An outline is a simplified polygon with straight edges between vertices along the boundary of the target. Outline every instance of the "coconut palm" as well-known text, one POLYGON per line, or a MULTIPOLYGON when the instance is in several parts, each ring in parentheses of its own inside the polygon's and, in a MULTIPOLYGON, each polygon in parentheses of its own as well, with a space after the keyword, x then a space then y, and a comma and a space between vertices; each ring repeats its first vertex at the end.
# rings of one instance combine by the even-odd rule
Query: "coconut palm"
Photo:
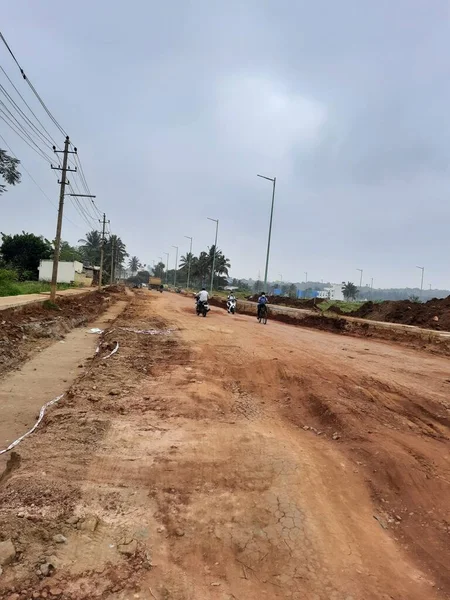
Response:
POLYGON ((129 267, 133 275, 137 272, 140 267, 140 261, 138 257, 136 256, 132 256, 129 262, 129 267))
POLYGON ((86 238, 78 240, 81 245, 79 248, 84 260, 92 265, 99 265, 100 261, 101 248, 102 240, 101 234, 96 230, 92 230, 86 234, 86 238))
POLYGON ((353 300, 355 299, 359 292, 359 291, 356 285, 351 282, 346 282, 348 283, 343 283, 342 290, 345 299, 348 300, 352 299, 353 300))

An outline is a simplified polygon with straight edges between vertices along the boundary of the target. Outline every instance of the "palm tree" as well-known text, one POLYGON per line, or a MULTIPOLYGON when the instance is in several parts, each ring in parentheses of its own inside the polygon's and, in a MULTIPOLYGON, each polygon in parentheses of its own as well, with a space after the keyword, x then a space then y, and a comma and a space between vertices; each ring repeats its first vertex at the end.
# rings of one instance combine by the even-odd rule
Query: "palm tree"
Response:
POLYGON ((345 299, 348 300, 350 299, 355 300, 356 296, 358 295, 359 291, 356 285, 351 282, 346 282, 348 283, 343 283, 342 290, 345 299))
POLYGON ((133 275, 137 272, 140 267, 140 262, 137 256, 132 256, 129 262, 129 267, 132 272, 133 275))
POLYGON ((91 266, 99 265, 100 261, 101 248, 102 240, 101 234, 96 230, 92 230, 86 234, 86 238, 77 241, 82 244, 79 249, 85 261, 90 263, 91 266))

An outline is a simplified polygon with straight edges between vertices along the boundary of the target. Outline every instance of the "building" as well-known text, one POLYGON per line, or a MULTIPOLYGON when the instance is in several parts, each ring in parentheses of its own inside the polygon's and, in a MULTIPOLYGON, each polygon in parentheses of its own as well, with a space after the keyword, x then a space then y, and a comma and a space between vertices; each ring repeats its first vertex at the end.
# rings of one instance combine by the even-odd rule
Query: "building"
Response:
POLYGON ((331 300, 339 301, 343 301, 345 299, 342 290, 343 284, 341 283, 339 284, 331 284, 331 286, 324 288, 323 292, 324 292, 328 295, 324 296, 318 296, 327 298, 331 300))
MULTIPOLYGON (((91 285, 92 281, 92 275, 91 277, 86 273, 85 275, 83 264, 78 261, 59 261, 58 266, 57 283, 78 283, 86 285, 91 285)), ((44 281, 48 282, 52 280, 53 260, 41 260, 38 270, 39 270, 39 281, 44 281)))

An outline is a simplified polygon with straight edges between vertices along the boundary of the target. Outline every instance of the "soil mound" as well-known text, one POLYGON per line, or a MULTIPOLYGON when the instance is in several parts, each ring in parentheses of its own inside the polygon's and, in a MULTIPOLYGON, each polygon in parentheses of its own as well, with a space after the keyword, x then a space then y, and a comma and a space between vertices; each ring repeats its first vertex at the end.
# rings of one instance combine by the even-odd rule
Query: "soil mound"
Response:
MULTIPOLYGON (((362 305, 358 310, 348 314, 351 316, 365 318, 372 320, 383 321, 418 326, 424 328, 437 330, 450 331, 450 296, 443 299, 432 299, 425 303, 413 302, 408 300, 400 301, 387 301, 379 303, 367 302, 362 305)), ((336 312, 333 307, 333 312, 336 312)))

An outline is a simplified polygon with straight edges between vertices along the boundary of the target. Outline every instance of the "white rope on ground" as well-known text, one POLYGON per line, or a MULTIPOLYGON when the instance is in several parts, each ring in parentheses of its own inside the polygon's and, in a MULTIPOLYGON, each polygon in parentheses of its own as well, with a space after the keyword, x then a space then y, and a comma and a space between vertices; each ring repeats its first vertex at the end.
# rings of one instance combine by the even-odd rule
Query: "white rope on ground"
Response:
POLYGON ((29 431, 13 442, 5 449, 0 451, 0 455, 1 455, 9 451, 19 444, 20 442, 34 432, 42 420, 48 407, 52 406, 54 404, 60 400, 65 394, 61 394, 61 395, 48 402, 41 407, 38 419, 33 427, 29 431))
MULTIPOLYGON (((6 449, 0 451, 0 455, 4 454, 11 450, 15 447, 27 437, 35 431, 41 422, 48 408, 58 402, 65 395, 64 393, 43 405, 40 410, 39 416, 35 424, 30 430, 10 444, 6 449)), ((110 354, 103 358, 102 361, 110 357, 118 351, 119 347, 119 343, 117 341, 115 347, 110 354)), ((97 352, 100 351, 98 347, 97 352)))
POLYGON ((118 351, 119 347, 119 343, 117 341, 115 347, 111 352, 110 354, 102 358, 102 360, 104 360, 110 357, 118 351))

